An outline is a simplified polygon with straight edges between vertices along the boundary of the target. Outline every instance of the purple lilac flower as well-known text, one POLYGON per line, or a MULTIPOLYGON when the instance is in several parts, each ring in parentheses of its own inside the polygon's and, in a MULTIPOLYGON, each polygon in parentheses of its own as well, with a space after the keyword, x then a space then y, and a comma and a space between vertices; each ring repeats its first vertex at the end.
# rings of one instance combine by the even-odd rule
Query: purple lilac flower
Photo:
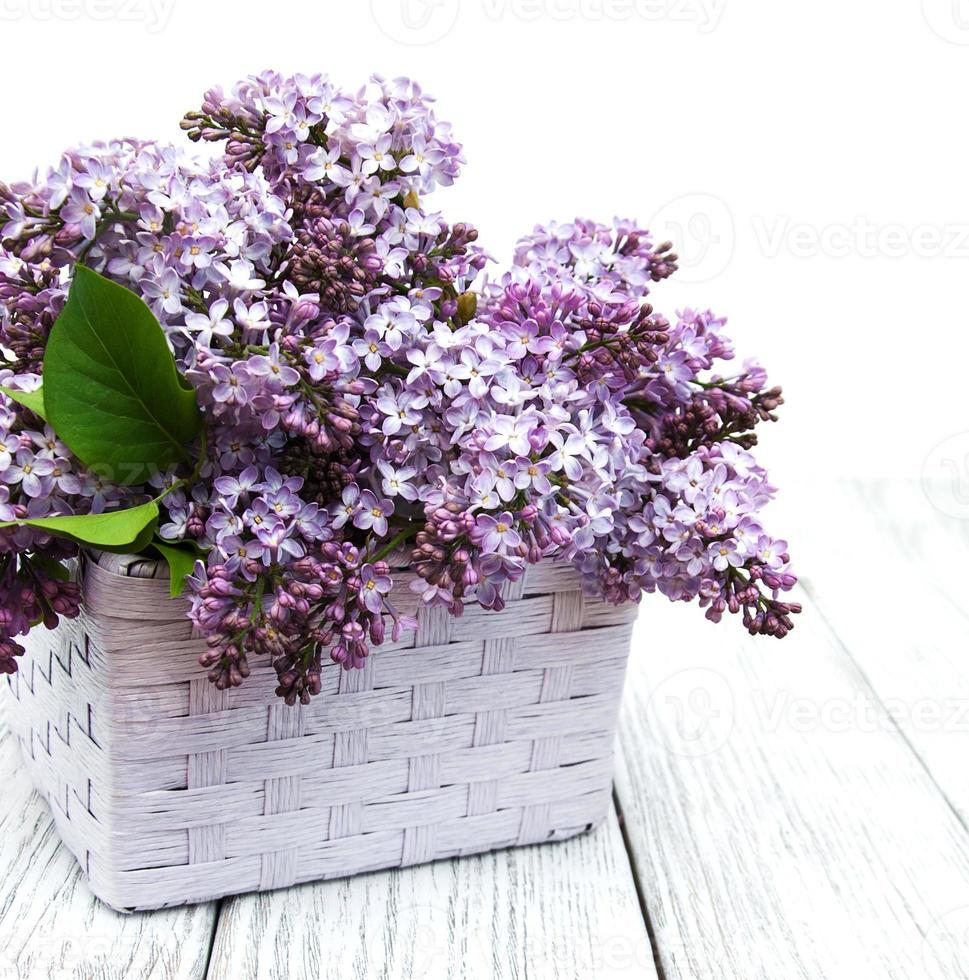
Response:
POLYGON ((373 565, 368 563, 362 566, 359 573, 360 583, 360 601, 371 613, 378 614, 382 611, 385 596, 390 593, 393 583, 390 575, 378 573, 373 565))
MULTIPOLYGON (((266 73, 207 92, 181 128, 217 151, 203 160, 167 145, 124 140, 68 150, 32 183, 0 188, 0 342, 8 356, 0 387, 34 392, 39 387, 47 338, 66 300, 73 268, 80 259, 144 297, 166 331, 178 368, 198 392, 208 448, 197 470, 174 468, 142 488, 121 488, 86 469, 31 411, 0 393, 0 520, 107 511, 164 491, 160 532, 168 541, 190 541, 206 555, 190 582, 191 619, 208 643, 202 662, 220 688, 244 683, 253 656, 274 664, 281 698, 304 703, 320 691, 324 655, 348 669, 364 666, 373 648, 416 624, 396 609, 387 551, 406 542, 421 604, 460 612, 466 602, 501 609, 503 585, 552 555, 579 568, 591 592, 613 602, 637 601, 647 591, 697 603, 713 621, 735 612, 752 633, 784 636, 800 608, 784 596, 795 586, 786 542, 769 536, 762 513, 775 491, 752 453, 758 425, 774 419, 783 396, 754 360, 736 365, 725 319, 709 311, 684 308, 668 318, 653 310, 653 292, 677 267, 672 249, 629 220, 602 224, 583 219, 537 227, 517 244, 509 271, 484 276, 489 260, 470 224, 452 223, 428 202, 428 194, 455 181, 463 164, 461 148, 423 90, 409 80, 372 78, 364 88, 343 91, 325 76, 266 73)), ((0 530, 0 670, 15 670, 20 637, 32 622, 78 614, 77 590, 32 574, 31 555, 65 561, 77 548, 23 525, 0 530)))
POLYGON ((521 544, 521 539, 515 528, 515 522, 511 513, 506 511, 494 516, 487 514, 478 514, 472 538, 486 552, 494 553, 516 548, 521 544))
POLYGON ((353 525, 362 530, 372 530, 374 534, 382 537, 388 533, 388 518, 394 513, 395 507, 391 500, 379 500, 370 490, 364 490, 360 496, 359 507, 353 517, 353 525))

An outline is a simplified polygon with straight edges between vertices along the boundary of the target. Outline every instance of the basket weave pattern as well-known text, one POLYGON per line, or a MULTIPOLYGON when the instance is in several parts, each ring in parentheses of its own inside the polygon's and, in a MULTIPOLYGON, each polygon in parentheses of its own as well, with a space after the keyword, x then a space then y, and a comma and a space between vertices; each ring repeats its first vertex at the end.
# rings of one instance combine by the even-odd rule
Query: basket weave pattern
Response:
MULTIPOLYGON (((457 620, 441 609, 419 610, 419 630, 376 650, 364 670, 344 672, 336 664, 323 667, 323 693, 307 707, 289 708, 274 696, 275 672, 258 661, 244 687, 221 693, 208 682, 196 659, 205 645, 192 632, 182 600, 172 601, 154 563, 104 556, 83 565, 84 613, 51 633, 32 631, 20 673, 10 678, 9 716, 38 789, 49 800, 61 837, 80 862, 96 895, 118 909, 155 908, 571 836, 596 824, 607 814, 611 789, 613 737, 636 607, 615 607, 583 597, 579 577, 570 567, 545 561, 506 590, 507 607, 499 614, 471 606, 457 620)), ((417 612, 407 573, 396 574, 393 601, 407 612, 417 612)))

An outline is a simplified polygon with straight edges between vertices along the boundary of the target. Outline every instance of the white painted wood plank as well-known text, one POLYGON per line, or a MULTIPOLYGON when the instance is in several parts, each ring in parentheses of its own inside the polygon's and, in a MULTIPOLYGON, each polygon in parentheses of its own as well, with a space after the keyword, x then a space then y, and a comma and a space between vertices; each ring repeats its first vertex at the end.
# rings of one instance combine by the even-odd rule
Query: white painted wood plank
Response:
POLYGON ((653 956, 616 817, 612 812, 606 824, 590 834, 561 843, 519 849, 227 900, 222 910, 209 974, 211 980, 333 978, 348 980, 466 978, 539 978, 543 979, 655 978, 653 956))
POLYGON ((851 531, 846 537, 854 558, 843 552, 826 559, 824 537, 798 533, 805 541, 803 562, 811 598, 864 674, 878 700, 885 706, 893 724, 905 735, 964 822, 969 826, 969 576, 969 537, 962 521, 946 518, 919 485, 898 480, 821 486, 813 498, 824 511, 836 512, 851 531))
POLYGON ((860 672, 817 614, 807 609, 796 632, 781 643, 739 637, 734 623, 713 627, 686 609, 653 601, 639 623, 622 720, 618 794, 665 975, 670 980, 796 980, 947 980, 969 976, 969 957, 963 956, 969 905, 969 836, 909 745, 891 725, 860 672))
POLYGON ((0 960, 0 979, 23 980, 192 980, 203 977, 215 926, 215 905, 127 916, 114 912, 98 901, 86 887, 74 858, 60 843, 48 808, 31 787, 16 741, 0 720, 0 771, 3 781, 0 797, 0 960))

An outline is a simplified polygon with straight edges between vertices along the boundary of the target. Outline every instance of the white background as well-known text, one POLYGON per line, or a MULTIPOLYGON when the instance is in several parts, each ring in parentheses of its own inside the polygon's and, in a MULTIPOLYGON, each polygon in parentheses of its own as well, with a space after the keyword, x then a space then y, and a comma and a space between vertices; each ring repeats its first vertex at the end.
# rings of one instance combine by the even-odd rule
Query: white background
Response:
MULTIPOLYGON (((212 86, 270 67, 286 72, 325 71, 350 88, 372 73, 411 75, 437 96, 469 159, 461 180, 431 201, 452 219, 476 223, 483 243, 504 264, 517 237, 541 220, 624 215, 653 224, 657 239, 673 238, 684 260, 681 274, 654 290, 658 308, 709 307, 728 315, 739 354, 758 356, 788 395, 781 423, 765 431, 759 454, 783 491, 770 530, 791 539, 795 569, 819 583, 823 607, 845 639, 836 639, 813 600, 782 652, 769 662, 742 643, 740 623, 699 624, 700 613, 649 600, 634 641, 634 707, 646 706, 641 770, 628 799, 642 793, 642 852, 698 854, 711 892, 725 881, 723 854, 754 869, 751 888, 720 889, 721 907, 700 903, 725 928, 710 945, 694 921, 690 877, 660 874, 649 897, 667 956, 744 942, 748 923, 758 936, 784 935, 774 948, 755 948, 749 972, 788 953, 791 929, 812 960, 837 964, 830 976, 874 977, 895 951, 878 941, 898 923, 897 948, 922 959, 923 920, 939 914, 925 941, 952 953, 965 947, 964 845, 945 821, 965 798, 966 735, 949 720, 965 706, 965 620, 926 580, 951 567, 954 593, 965 596, 965 552, 934 525, 932 507, 969 521, 969 397, 964 376, 967 360, 969 0, 459 0, 0 0, 0 47, 3 69, 0 180, 15 181, 77 142, 124 135, 180 142, 179 119, 212 86), (927 494, 885 495, 900 530, 861 526, 858 499, 836 487, 815 497, 808 485, 847 476, 925 478, 927 494), (703 769, 704 761, 661 741, 711 719, 739 719, 703 769), (769 726, 752 706, 776 688, 782 712, 769 726), (926 706, 945 722, 919 728, 919 711, 926 706), (775 881, 765 884, 756 875, 777 854, 775 881), (762 916, 752 903, 777 892, 778 903, 762 916), (887 728, 868 729, 869 707, 887 728), (957 804, 936 800, 932 780, 957 804), (909 759, 903 736, 925 760, 909 759), (810 921, 819 942, 801 938, 810 921), (649 737, 671 753, 650 753, 649 737)), ((85 912, 71 915, 36 919, 57 928, 31 934, 53 964, 66 940, 74 954, 92 940, 118 950, 134 935, 85 912)), ((50 865, 39 863, 47 881, 14 909, 50 896, 50 865)), ((416 915, 391 895, 401 924, 416 915)))
POLYGON ((780 486, 796 486, 801 479, 845 475, 950 478, 969 461, 966 385, 966 270, 969 265, 965 99, 969 53, 969 1, 909 0, 905 3, 823 0, 798 5, 767 0, 451 0, 360 0, 322 3, 162 0, 0 0, 5 86, 0 178, 18 180, 74 142, 125 135, 181 141, 178 121, 208 87, 269 67, 288 72, 325 71, 352 88, 372 72, 411 75, 438 97, 440 114, 453 122, 469 161, 461 181, 431 202, 453 219, 476 223, 486 247, 507 263, 514 240, 539 220, 624 215, 652 224, 658 238, 672 237, 685 260, 681 275, 655 290, 656 305, 667 313, 688 304, 728 314, 739 355, 757 355, 789 398, 781 424, 764 434, 761 454, 780 486))

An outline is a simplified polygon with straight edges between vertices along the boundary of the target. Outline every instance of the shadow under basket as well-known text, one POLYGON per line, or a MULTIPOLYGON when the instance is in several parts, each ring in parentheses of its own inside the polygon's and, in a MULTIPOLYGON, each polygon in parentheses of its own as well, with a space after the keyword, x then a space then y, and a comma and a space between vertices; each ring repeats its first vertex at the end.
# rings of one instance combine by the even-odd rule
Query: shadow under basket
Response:
MULTIPOLYGON (((288 707, 274 695, 275 673, 267 661, 256 660, 243 687, 223 692, 211 686, 197 660, 204 647, 186 618, 187 601, 169 599, 165 568, 144 559, 99 554, 82 560, 83 614, 52 632, 33 630, 18 673, 10 677, 6 711, 35 784, 50 804, 59 834, 77 858, 96 896, 123 911, 165 907, 574 836, 601 822, 610 807, 614 736, 636 606, 614 606, 582 596, 580 576, 567 564, 546 562, 530 567, 522 581, 505 586, 506 608, 498 614, 470 605, 458 619, 441 609, 419 610, 419 629, 373 651, 364 669, 347 672, 332 663, 323 668, 323 692, 306 707, 288 707)), ((412 572, 396 572, 393 602, 406 612, 416 612, 412 572)))

